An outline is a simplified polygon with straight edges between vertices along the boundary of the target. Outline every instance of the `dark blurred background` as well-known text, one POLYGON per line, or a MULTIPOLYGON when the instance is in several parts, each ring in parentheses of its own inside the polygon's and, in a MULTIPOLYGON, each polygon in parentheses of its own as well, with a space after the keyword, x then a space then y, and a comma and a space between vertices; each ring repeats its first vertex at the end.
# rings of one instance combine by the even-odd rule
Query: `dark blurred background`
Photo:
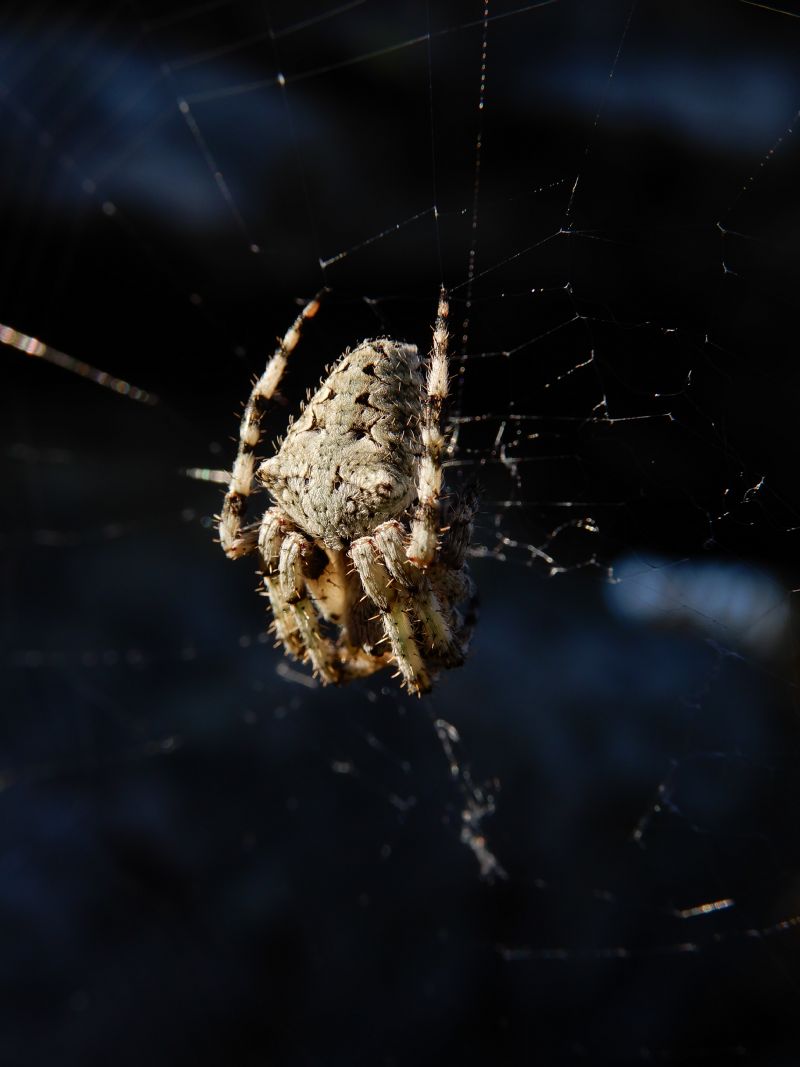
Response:
POLYGON ((798 140, 798 20, 780 5, 695 3, 309 3, 6 3, 0 15, 0 321, 68 355, 36 359, 3 345, 3 656, 0 761, 1 1063, 6 1064, 276 1064, 798 1062, 798 743, 793 616, 797 569, 798 140), (441 281, 454 308, 451 484, 477 477, 483 489, 473 565, 482 610, 470 661, 422 701, 407 699, 386 674, 343 690, 322 689, 272 648, 251 562, 228 563, 212 539, 222 487, 204 477, 231 464, 239 404, 302 300, 329 285, 322 312, 308 327, 266 431, 272 441, 327 362, 360 338, 381 333, 426 345, 441 281), (475 851, 481 834, 500 867, 483 876, 475 851), (485 811, 469 844, 463 816, 485 811))

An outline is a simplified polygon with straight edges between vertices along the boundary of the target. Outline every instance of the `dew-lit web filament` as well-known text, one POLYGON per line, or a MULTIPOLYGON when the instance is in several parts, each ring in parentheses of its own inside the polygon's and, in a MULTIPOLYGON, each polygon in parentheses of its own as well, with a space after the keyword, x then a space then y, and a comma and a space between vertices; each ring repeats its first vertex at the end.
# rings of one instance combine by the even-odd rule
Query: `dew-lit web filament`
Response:
POLYGON ((19 351, 28 356, 42 359, 91 381, 118 394, 133 400, 150 405, 156 405, 160 400, 156 395, 73 357, 11 327, 0 323, 0 342, 19 351))
MULTIPOLYGON (((622 945, 576 948, 563 946, 559 947, 532 948, 525 946, 498 946, 498 950, 503 959, 509 962, 556 961, 571 962, 591 960, 628 959, 639 957, 693 954, 699 953, 713 946, 743 940, 762 940, 797 930, 800 926, 800 915, 790 915, 770 924, 758 927, 750 927, 724 932, 717 931, 706 939, 671 942, 636 948, 630 948, 622 945)), ((733 900, 725 899, 700 906, 696 909, 689 909, 687 913, 677 912, 676 916, 680 918, 711 914, 734 906, 733 900)))
POLYGON ((680 918, 695 918, 710 914, 718 911, 730 909, 736 905, 732 898, 723 898, 717 900, 705 902, 694 906, 682 909, 676 910, 674 914, 680 918))
POLYGON ((220 484, 227 484, 230 480, 230 471, 224 470, 200 467, 193 467, 184 469, 183 473, 185 477, 195 480, 220 484))

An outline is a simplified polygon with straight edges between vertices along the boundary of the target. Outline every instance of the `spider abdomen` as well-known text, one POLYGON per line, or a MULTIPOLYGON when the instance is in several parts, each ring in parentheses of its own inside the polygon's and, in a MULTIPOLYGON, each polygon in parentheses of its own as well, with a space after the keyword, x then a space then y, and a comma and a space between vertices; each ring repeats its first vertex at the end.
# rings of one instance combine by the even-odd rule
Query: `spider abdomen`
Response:
POLYGON ((307 535, 338 551, 359 537, 369 535, 378 523, 402 514, 414 500, 416 471, 420 453, 419 424, 424 386, 417 347, 386 339, 364 341, 355 349, 343 355, 291 425, 276 455, 259 466, 259 477, 278 505, 307 535))

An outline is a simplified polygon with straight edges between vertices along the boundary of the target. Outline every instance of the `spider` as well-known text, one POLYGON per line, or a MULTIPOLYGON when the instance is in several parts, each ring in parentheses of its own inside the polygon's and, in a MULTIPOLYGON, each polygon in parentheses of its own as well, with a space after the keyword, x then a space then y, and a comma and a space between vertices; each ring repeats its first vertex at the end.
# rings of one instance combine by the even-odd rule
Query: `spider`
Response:
POLYGON ((229 559, 256 553, 278 643, 294 658, 309 662, 322 683, 343 683, 394 665, 409 693, 427 693, 440 670, 463 664, 472 631, 474 588, 465 563, 478 497, 473 489, 445 500, 441 462, 444 445, 443 409, 448 387, 448 297, 442 288, 425 379, 417 347, 385 337, 367 340, 344 352, 289 426, 274 456, 262 461, 256 459, 262 413, 275 393, 306 321, 318 313, 321 294, 309 301, 288 330, 252 390, 241 420, 238 451, 218 524, 220 544, 229 559), (255 484, 267 490, 274 501, 258 522, 244 525, 246 506, 255 484))

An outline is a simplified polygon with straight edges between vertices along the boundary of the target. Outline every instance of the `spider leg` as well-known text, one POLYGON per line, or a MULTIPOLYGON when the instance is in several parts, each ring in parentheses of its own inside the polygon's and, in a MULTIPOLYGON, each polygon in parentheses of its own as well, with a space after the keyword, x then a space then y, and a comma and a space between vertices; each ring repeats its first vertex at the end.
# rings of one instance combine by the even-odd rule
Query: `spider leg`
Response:
POLYGON ((454 639, 456 641, 460 657, 456 662, 463 662, 468 652, 472 635, 477 619, 477 597, 474 583, 466 568, 460 571, 454 571, 435 562, 428 571, 427 575, 440 602, 449 606, 448 614, 454 639))
POLYGON ((426 667, 415 637, 409 611, 410 605, 409 600, 403 589, 393 581, 374 538, 363 537, 353 541, 350 547, 350 556, 355 566, 364 589, 381 614, 385 633, 398 668, 409 691, 418 695, 431 689, 431 677, 426 667))
POLYGON ((304 556, 314 551, 314 545, 295 530, 286 533, 281 544, 278 566, 278 577, 282 606, 281 611, 289 614, 305 649, 305 657, 310 660, 315 671, 324 683, 338 683, 343 680, 339 660, 338 650, 331 640, 322 633, 320 626, 320 616, 315 603, 309 593, 303 571, 304 556))
POLYGON ((431 581, 441 600, 451 606, 454 628, 461 648, 466 656, 477 617, 477 596, 475 586, 465 562, 467 550, 471 542, 473 530, 473 520, 478 507, 478 491, 472 484, 451 500, 446 518, 446 527, 439 550, 438 558, 428 572, 431 581))
POLYGON ((240 423, 239 444, 221 514, 218 520, 219 538, 225 553, 231 558, 239 558, 254 548, 254 542, 242 536, 242 526, 255 472, 255 451, 260 439, 260 422, 267 403, 273 396, 284 373, 290 355, 299 341, 304 322, 315 315, 319 308, 321 294, 317 294, 302 310, 279 343, 260 378, 255 382, 240 423))
POLYGON ((449 304, 445 289, 441 289, 427 374, 426 393, 422 415, 421 434, 423 453, 419 464, 417 480, 417 504, 413 517, 410 542, 406 551, 407 558, 420 567, 428 567, 436 554, 439 519, 439 502, 442 490, 442 476, 441 457, 445 441, 442 425, 442 413, 448 390, 448 336, 447 323, 449 304))
POLYGON ((470 485, 462 492, 455 495, 450 502, 446 517, 446 526, 439 553, 439 559, 449 567, 455 570, 461 570, 464 566, 467 550, 471 542, 473 531, 473 520, 478 508, 478 493, 475 487, 470 485))
POLYGON ((406 558, 406 537, 402 526, 397 520, 390 520, 376 528, 374 539, 385 566, 394 581, 403 594, 408 606, 421 625, 422 631, 435 658, 445 666, 458 666, 464 661, 464 654, 453 634, 452 619, 448 619, 449 612, 444 609, 443 603, 437 595, 427 574, 406 558))
POLYGON ((290 655, 301 660, 305 657, 305 646, 298 627, 297 619, 282 595, 279 579, 279 563, 282 543, 289 529, 286 520, 277 508, 271 508, 265 512, 258 533, 258 544, 265 595, 269 598, 273 619, 273 627, 275 635, 290 655))
POLYGON ((246 555, 254 551, 258 548, 262 519, 260 522, 240 527, 237 542, 239 549, 239 555, 246 555))

